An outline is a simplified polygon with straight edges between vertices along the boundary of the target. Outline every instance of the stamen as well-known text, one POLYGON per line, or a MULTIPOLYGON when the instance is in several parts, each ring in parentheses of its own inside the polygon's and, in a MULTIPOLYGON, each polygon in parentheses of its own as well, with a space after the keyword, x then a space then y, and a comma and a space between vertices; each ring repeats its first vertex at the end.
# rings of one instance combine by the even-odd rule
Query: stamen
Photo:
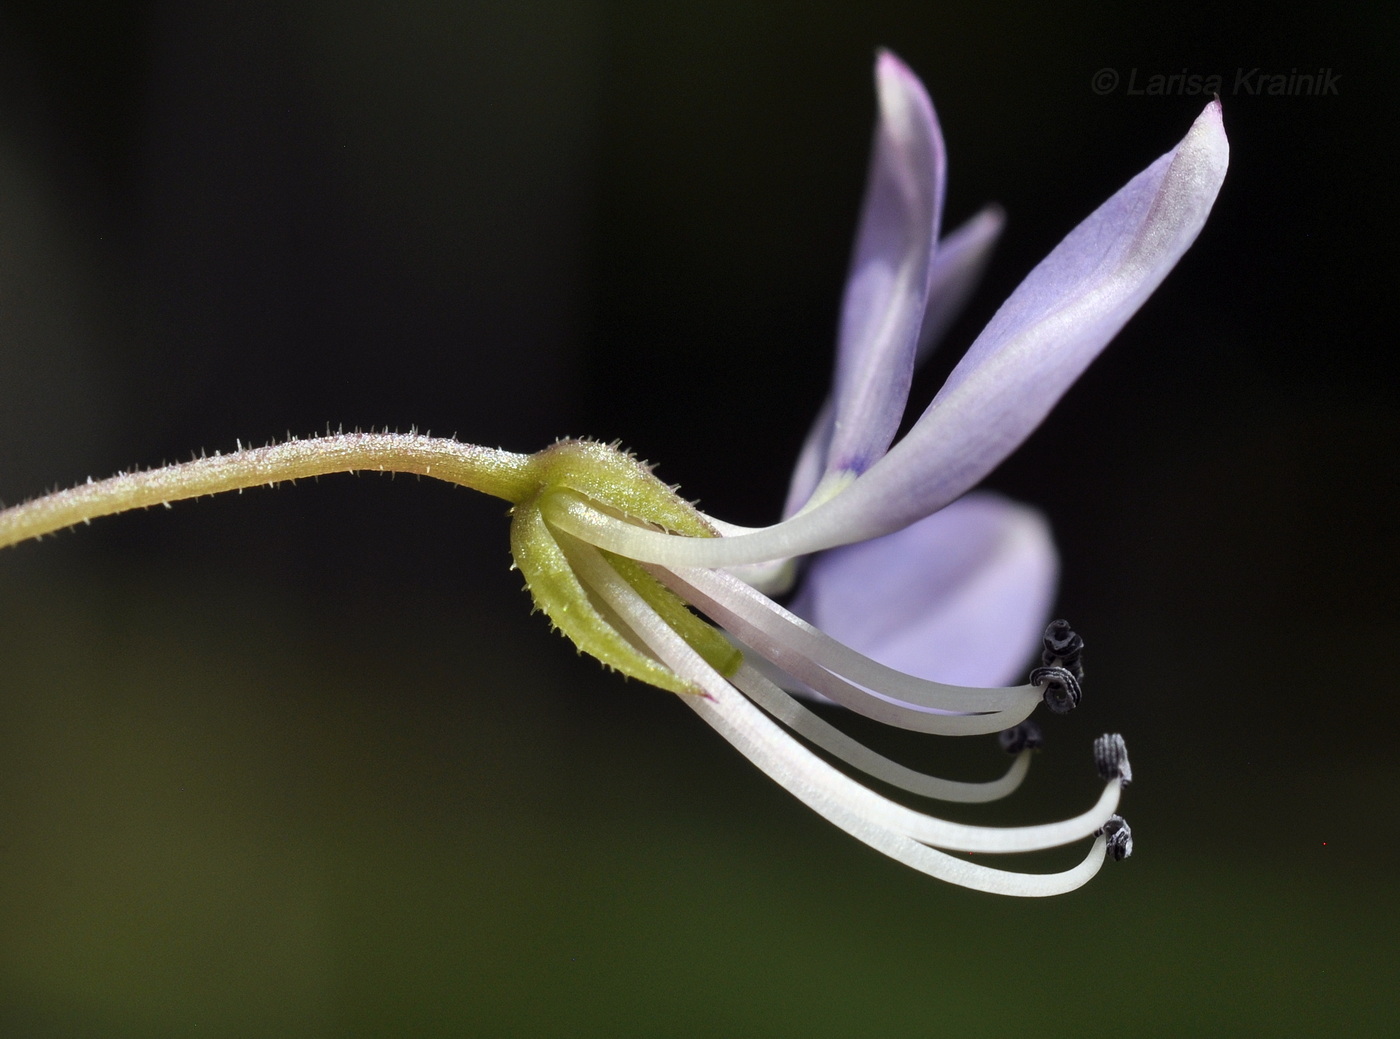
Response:
POLYGON ((998 736, 999 742, 1003 750, 1010 754, 1022 756, 1023 752, 1042 748, 1044 741, 1040 728, 1036 723, 1028 719, 1013 727, 1002 731, 998 736))
POLYGON ((734 680, 755 703, 805 739, 852 766, 883 782, 917 795, 955 803, 987 803, 1007 796, 1019 788, 1028 771, 1030 760, 1028 755, 1019 755, 1001 779, 981 783, 949 780, 917 772, 879 754, 829 723, 771 681, 760 683, 744 670, 754 671, 753 665, 745 663, 735 675, 734 680))
MULTIPOLYGON (((794 755, 800 754, 825 770, 819 777, 830 792, 870 821, 927 845, 952 851, 999 853, 1027 852, 1059 846, 1093 834, 1116 809, 1121 791, 1119 783, 1108 783, 1094 806, 1077 816, 1060 822, 1016 827, 990 827, 955 823, 935 817, 890 800, 831 767, 789 738, 794 755)), ((753 668, 746 673, 742 669, 732 677, 733 684, 752 697, 754 685, 773 685, 753 668)), ((812 770, 808 770, 808 780, 814 778, 812 770)), ((654 648, 665 659, 659 647, 654 648)))
POLYGON ((1121 816, 1115 814, 1110 816, 1101 829, 1095 834, 1104 840, 1107 852, 1115 861, 1121 861, 1131 856, 1133 849, 1133 841, 1131 829, 1127 823, 1121 816))
MULTIPOLYGON (((1021 897, 1044 897, 1076 890, 1095 876, 1104 861, 1106 840, 1099 835, 1081 863, 1069 870, 1053 874, 1028 874, 997 869, 953 857, 919 842, 878 821, 870 815, 831 798, 804 763, 791 764, 787 750, 792 741, 728 683, 715 685, 699 680, 712 693, 709 699, 690 697, 682 700, 759 768, 805 804, 839 828, 896 861, 932 877, 975 890, 1021 897)), ((672 658, 671 665, 682 671, 681 665, 672 658)))
POLYGON ((732 633, 784 669, 818 687, 787 664, 801 657, 890 703, 905 705, 906 709, 940 712, 978 714, 1014 711, 1018 716, 1004 718, 1002 724, 976 731, 995 732, 1025 718, 1036 703, 1038 690, 1030 686, 984 689, 949 685, 915 677, 888 667, 840 643, 727 573, 697 568, 669 569, 661 567, 648 567, 658 579, 732 633))
POLYGON ((955 713, 908 704, 879 691, 856 685, 833 673, 798 652, 791 652, 760 636, 740 619, 722 620, 720 615, 715 618, 727 626, 738 641, 826 698, 868 718, 906 730, 942 735, 982 735, 1000 731, 1009 723, 1022 719, 1035 707, 1035 701, 1030 701, 1024 708, 982 713, 955 713))
POLYGON ((1093 746, 1094 760, 1100 776, 1106 780, 1118 779, 1122 787, 1126 787, 1132 781, 1132 772, 1124 739, 1120 734, 1105 734, 1096 739, 1093 746))
POLYGON ((1072 672, 1061 666, 1042 666, 1032 670, 1029 677, 1031 685, 1043 689, 1043 698, 1046 705, 1053 713, 1065 714, 1078 706, 1082 698, 1082 692, 1078 681, 1072 672))
POLYGON ((1029 676, 1030 684, 1044 687, 1044 702, 1053 713, 1066 714, 1079 704, 1082 698, 1081 683, 1084 677, 1082 662, 1083 639, 1073 631, 1066 620, 1053 620, 1046 628, 1043 637, 1042 666, 1033 670, 1029 676))
POLYGON ((1109 782, 1095 806, 1078 816, 1058 823, 1006 828, 980 827, 941 820, 894 802, 841 772, 795 740, 736 690, 773 685, 753 668, 740 668, 731 681, 720 676, 684 639, 660 618, 646 601, 591 545, 579 544, 576 559, 580 577, 625 620, 659 658, 683 679, 695 683, 710 696, 683 698, 765 772, 818 811, 864 839, 872 829, 907 838, 920 843, 956 851, 1002 853, 1030 851, 1059 846, 1094 833, 1116 809, 1121 787, 1109 782), (861 824, 858 830, 846 826, 837 816, 853 816, 861 824), (711 715, 720 709, 724 718, 711 715))
POLYGON ((1067 621, 1055 620, 1048 625, 1043 636, 1042 664, 1046 666, 1059 666, 1068 669, 1082 682, 1084 675, 1081 658, 1084 645, 1083 639, 1071 629, 1067 621))
MULTIPOLYGON (((884 690, 856 684, 825 668, 826 661, 815 657, 825 640, 850 657, 860 656, 811 627, 762 597, 759 610, 749 609, 748 596, 757 594, 732 576, 695 572, 702 579, 722 576, 721 586, 730 582, 744 590, 744 600, 718 599, 662 567, 650 570, 661 581, 724 628, 740 643, 823 696, 873 720, 908 730, 946 735, 972 735, 996 732, 1025 718, 1038 703, 1034 696, 1026 697, 1018 707, 979 713, 955 713, 939 707, 898 699, 884 690)), ((893 687, 921 680, 891 671, 893 687)), ((944 689, 928 682, 936 695, 944 689)), ((970 691, 954 688, 954 692, 965 693, 970 691)))

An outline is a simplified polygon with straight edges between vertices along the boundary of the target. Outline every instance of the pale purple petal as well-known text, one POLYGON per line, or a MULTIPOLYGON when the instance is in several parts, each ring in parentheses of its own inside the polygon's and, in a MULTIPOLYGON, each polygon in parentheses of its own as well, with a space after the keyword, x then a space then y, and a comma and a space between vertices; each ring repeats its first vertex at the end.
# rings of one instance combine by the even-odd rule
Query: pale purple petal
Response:
POLYGON ((943 194, 945 158, 942 140, 930 100, 916 76, 891 53, 883 51, 877 57, 876 80, 880 112, 859 231, 842 309, 835 386, 836 414, 826 468, 862 472, 884 453, 896 434, 907 399, 927 293, 930 265, 937 237, 943 194))
MULTIPOLYGON (((928 291, 915 360, 916 367, 926 360, 950 324, 957 318, 981 277, 1005 221, 1005 214, 998 206, 988 206, 939 242, 930 267, 928 291)), ((792 516, 806 504, 822 477, 832 438, 835 420, 834 404, 830 396, 824 403, 805 440, 792 476, 783 513, 784 518, 792 516)))
POLYGON ((1159 284, 1198 235, 1223 181, 1229 154, 1218 101, 1210 103, 1178 147, 1153 163, 1080 225, 1025 279, 977 340, 909 434, 848 489, 821 506, 785 524, 787 541, 805 551, 878 536, 897 530, 953 501, 982 479, 1033 431, 1063 394, 1159 284))
POLYGON ((961 312, 981 278, 1005 222, 1005 212, 999 207, 991 204, 939 241, 930 270, 928 296, 915 359, 916 368, 926 360, 948 328, 961 312))
POLYGON ((814 558, 791 610, 834 638, 888 666, 926 679, 966 686, 998 686, 1025 680, 1053 603, 1059 562, 1047 525, 1039 512, 993 494, 973 493, 937 513, 887 537, 828 551, 814 558))

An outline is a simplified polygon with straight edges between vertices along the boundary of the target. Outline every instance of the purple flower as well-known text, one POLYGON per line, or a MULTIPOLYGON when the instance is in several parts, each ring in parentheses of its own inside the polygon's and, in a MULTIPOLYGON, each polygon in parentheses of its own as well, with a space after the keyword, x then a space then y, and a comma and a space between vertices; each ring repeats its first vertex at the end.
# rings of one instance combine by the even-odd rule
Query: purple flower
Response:
MULTIPOLYGON (((920 731, 956 734, 1012 730, 1011 745, 1023 746, 1021 723, 1062 676, 1074 690, 1079 649, 1057 649, 1048 630, 1035 684, 995 689, 1029 657, 1053 597, 1058 563, 1045 523, 1035 511, 988 493, 967 493, 1024 440, 1170 271, 1201 230, 1224 178, 1229 154, 1218 101, 1208 105, 1181 142, 1138 175, 1072 231, 1005 301, 909 432, 893 447, 915 366, 948 324, 976 280, 1002 222, 993 208, 940 241, 945 152, 932 106, 918 78, 891 53, 881 52, 875 64, 880 116, 861 221, 841 318, 834 391, 808 436, 794 475, 784 521, 766 528, 741 528, 706 517, 720 538, 679 538, 575 500, 557 500, 545 507, 549 524, 579 540, 646 565, 651 574, 730 633, 739 645, 767 663, 720 674, 681 647, 647 634, 640 640, 673 671, 709 695, 686 700, 761 768, 844 830, 918 869, 978 889, 1025 895, 1057 893, 1085 882, 1108 853, 1123 857, 1132 839, 1113 811, 1128 774, 1126 752, 1099 763, 1108 785, 1095 808, 1063 824, 1007 829, 954 826, 889 801, 809 753, 749 700, 808 740, 888 783, 947 800, 990 800, 1014 789, 1024 771, 1024 753, 1004 780, 978 787, 917 776, 848 739, 777 687, 807 689, 880 721, 920 731), (1062 874, 1026 876, 967 862, 934 849, 1011 853, 1063 843, 1095 832, 1101 837, 1081 866, 1062 874), (794 559, 814 554, 790 611, 763 595, 790 585, 794 559)), ((629 623, 634 611, 612 604, 629 623)))

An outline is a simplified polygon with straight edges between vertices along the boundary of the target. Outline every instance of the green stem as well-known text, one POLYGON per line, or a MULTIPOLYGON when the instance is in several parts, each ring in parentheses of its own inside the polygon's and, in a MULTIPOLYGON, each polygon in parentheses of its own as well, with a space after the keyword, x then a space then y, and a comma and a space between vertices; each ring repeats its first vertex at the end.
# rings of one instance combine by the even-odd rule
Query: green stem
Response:
POLYGON ((127 473, 64 490, 0 511, 0 548, 105 515, 227 491, 340 472, 371 471, 412 473, 452 482, 517 503, 539 489, 530 456, 419 435, 380 433, 357 433, 290 441, 261 448, 250 448, 147 471, 127 473))

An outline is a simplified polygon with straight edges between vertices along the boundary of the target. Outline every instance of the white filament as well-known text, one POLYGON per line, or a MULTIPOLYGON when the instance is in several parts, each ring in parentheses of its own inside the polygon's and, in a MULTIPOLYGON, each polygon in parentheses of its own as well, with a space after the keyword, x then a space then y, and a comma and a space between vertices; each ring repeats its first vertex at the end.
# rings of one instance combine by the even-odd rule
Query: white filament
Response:
POLYGON ((771 681, 757 683, 753 666, 745 662, 732 679, 755 703, 803 738, 865 773, 890 785, 924 797, 959 803, 985 803, 1004 798, 1018 789, 1028 772, 1030 757, 1029 751, 1018 754, 1004 775, 998 779, 985 782, 955 781, 920 773, 879 754, 832 725, 771 681))
MULTIPOLYGON (((985 689, 948 685, 912 676, 882 664, 847 647, 764 596, 731 574, 697 568, 653 568, 652 573, 741 639, 769 657, 771 653, 785 658, 774 662, 789 671, 788 663, 804 659, 873 693, 886 703, 903 705, 905 711, 937 712, 945 717, 955 713, 985 715, 1004 711, 1002 723, 965 731, 992 732, 1012 726, 1027 717, 1041 701, 1041 690, 1033 686, 985 689)), ((799 678, 842 703, 841 697, 827 693, 805 675, 793 671, 799 678)))

